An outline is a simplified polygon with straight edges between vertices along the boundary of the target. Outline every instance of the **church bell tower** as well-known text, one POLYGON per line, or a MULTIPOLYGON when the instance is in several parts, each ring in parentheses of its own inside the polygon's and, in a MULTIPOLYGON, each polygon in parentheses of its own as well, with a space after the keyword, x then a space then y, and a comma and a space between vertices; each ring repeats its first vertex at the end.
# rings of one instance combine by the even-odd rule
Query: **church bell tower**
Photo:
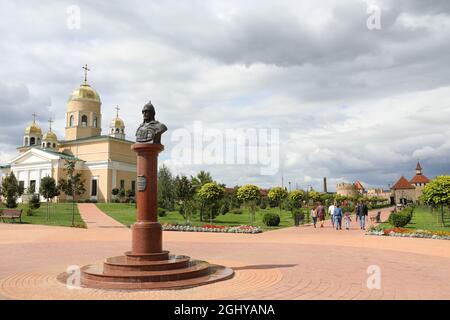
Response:
POLYGON ((83 68, 84 70, 84 82, 79 88, 75 89, 69 98, 67 106, 65 136, 65 140, 69 141, 92 137, 101 135, 101 101, 98 93, 87 83, 87 72, 90 70, 86 64, 83 68))

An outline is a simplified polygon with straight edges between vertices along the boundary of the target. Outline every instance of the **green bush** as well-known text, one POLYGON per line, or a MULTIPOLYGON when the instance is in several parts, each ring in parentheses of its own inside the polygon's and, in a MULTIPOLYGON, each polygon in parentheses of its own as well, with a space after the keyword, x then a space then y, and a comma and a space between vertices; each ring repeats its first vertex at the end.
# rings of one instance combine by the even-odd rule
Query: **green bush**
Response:
POLYGON ((263 210, 267 208, 267 203, 265 202, 261 202, 259 206, 261 210, 262 209, 263 210))
POLYGON ((33 216, 34 214, 34 213, 32 208, 29 207, 25 209, 25 212, 26 216, 33 216))
POLYGON ((238 208, 235 208, 231 210, 231 213, 234 214, 241 214, 243 213, 242 209, 238 208))
POLYGON ((270 213, 266 213, 263 217, 263 223, 267 226, 278 226, 280 222, 280 217, 278 214, 270 213))
POLYGON ((29 201, 28 204, 31 209, 36 209, 40 208, 41 203, 40 202, 40 196, 35 194, 35 195, 32 196, 29 201))
POLYGON ((403 227, 405 226, 411 221, 412 217, 413 210, 411 209, 406 209, 402 211, 397 213, 391 213, 388 220, 391 225, 395 227, 403 227))
POLYGON ((167 215, 168 210, 164 208, 158 208, 157 211, 159 217, 166 217, 167 215))

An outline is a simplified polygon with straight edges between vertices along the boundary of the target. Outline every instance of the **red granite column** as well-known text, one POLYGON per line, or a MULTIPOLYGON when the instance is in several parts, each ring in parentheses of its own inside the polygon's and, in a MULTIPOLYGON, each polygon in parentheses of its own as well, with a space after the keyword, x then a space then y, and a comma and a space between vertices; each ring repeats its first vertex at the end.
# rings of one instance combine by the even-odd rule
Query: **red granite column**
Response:
POLYGON ((164 146, 160 144, 149 144, 144 143, 140 144, 135 144, 131 147, 137 154, 137 188, 136 192, 137 206, 137 219, 136 223, 132 225, 132 255, 158 253, 162 253, 162 229, 161 225, 158 221, 157 214, 157 187, 158 161, 158 154, 164 150, 164 146))

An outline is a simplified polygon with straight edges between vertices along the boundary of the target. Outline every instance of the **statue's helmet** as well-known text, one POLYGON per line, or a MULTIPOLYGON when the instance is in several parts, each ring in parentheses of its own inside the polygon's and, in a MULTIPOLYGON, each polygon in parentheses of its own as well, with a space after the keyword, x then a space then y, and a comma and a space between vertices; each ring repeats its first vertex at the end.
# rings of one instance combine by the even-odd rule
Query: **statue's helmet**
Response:
POLYGON ((146 105, 145 104, 142 110, 142 112, 147 111, 148 111, 153 115, 155 115, 155 109, 151 102, 150 100, 146 105))

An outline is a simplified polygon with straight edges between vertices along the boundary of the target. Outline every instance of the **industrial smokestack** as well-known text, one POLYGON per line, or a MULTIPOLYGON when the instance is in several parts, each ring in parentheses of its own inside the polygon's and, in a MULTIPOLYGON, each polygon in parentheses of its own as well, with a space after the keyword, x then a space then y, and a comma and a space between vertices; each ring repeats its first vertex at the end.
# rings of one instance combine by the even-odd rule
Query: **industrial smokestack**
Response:
POLYGON ((325 176, 323 179, 323 183, 324 193, 327 193, 327 179, 325 176))

